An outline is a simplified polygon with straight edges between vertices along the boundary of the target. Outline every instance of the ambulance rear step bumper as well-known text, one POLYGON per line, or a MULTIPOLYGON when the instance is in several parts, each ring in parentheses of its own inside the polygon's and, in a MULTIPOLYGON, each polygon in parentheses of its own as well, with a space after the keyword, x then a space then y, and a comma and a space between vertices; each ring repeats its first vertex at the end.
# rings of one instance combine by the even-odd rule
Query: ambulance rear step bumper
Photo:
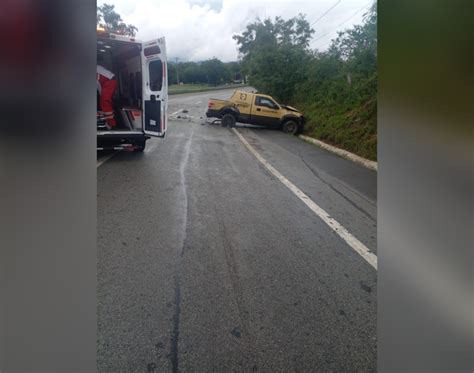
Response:
POLYGON ((107 149, 111 150, 116 150, 129 149, 129 148, 137 145, 142 147, 144 142, 151 137, 146 135, 140 131, 98 131, 97 134, 97 150, 103 150, 107 149))

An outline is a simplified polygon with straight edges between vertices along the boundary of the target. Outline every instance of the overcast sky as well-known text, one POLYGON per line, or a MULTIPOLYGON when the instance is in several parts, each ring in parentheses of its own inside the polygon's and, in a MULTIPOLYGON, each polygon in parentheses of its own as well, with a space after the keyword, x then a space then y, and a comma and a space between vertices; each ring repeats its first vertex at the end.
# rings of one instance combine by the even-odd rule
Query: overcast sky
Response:
POLYGON ((300 13, 304 13, 315 31, 310 47, 322 50, 327 49, 332 38, 337 37, 337 32, 361 23, 363 15, 372 2, 367 0, 311 0, 301 1, 281 0, 277 1, 257 0, 250 1, 246 0, 98 0, 98 6, 104 3, 113 4, 126 23, 134 24, 138 29, 137 38, 146 41, 157 37, 166 36, 168 59, 177 58, 187 61, 198 61, 216 57, 225 62, 238 60, 237 45, 231 36, 245 30, 247 24, 259 17, 262 18, 280 16, 286 19, 296 16, 300 13))

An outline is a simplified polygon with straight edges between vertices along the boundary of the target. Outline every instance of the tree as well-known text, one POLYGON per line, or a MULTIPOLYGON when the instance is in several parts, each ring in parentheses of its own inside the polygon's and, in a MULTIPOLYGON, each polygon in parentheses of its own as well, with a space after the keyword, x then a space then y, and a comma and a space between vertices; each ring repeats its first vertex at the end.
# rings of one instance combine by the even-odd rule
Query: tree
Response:
POLYGON ((175 84, 177 80, 177 64, 172 62, 173 61, 169 61, 167 64, 168 77, 168 81, 170 85, 173 84, 175 84))
POLYGON ((211 85, 216 85, 225 81, 226 77, 226 70, 223 62, 216 58, 212 58, 202 63, 202 67, 205 72, 207 79, 207 83, 211 85))
POLYGON ((216 58, 214 58, 209 60, 201 62, 179 62, 179 63, 170 61, 168 64, 168 79, 171 84, 175 84, 177 80, 177 70, 179 70, 179 74, 180 82, 188 84, 206 84, 215 85, 225 83, 230 83, 237 79, 242 79, 241 66, 240 62, 230 62, 224 63, 216 58))
POLYGON ((239 50, 242 60, 243 72, 249 76, 249 83, 259 90, 271 95, 282 101, 287 101, 291 99, 295 92, 296 85, 306 79, 306 72, 305 68, 310 58, 308 47, 311 36, 314 31, 306 20, 304 15, 285 20, 277 16, 273 21, 269 18, 263 21, 259 19, 248 25, 245 31, 240 35, 233 36, 239 46, 239 50))
POLYGON ((303 14, 301 14, 286 21, 280 17, 276 17, 273 22, 270 18, 261 21, 259 18, 254 22, 248 25, 245 31, 240 35, 234 35, 233 38, 239 46, 239 51, 243 57, 248 55, 260 47, 265 46, 298 46, 304 48, 308 47, 311 36, 314 32, 303 14))
POLYGON ((187 62, 189 63, 184 63, 181 69, 182 73, 182 81, 185 83, 205 83, 207 80, 206 73, 201 65, 194 62, 187 62))
POLYGON ((299 84, 295 90, 296 94, 293 100, 297 107, 303 109, 307 118, 307 131, 314 136, 371 159, 376 159, 377 139, 377 34, 376 25, 377 21, 376 8, 375 3, 364 16, 364 22, 342 32, 332 41, 328 50, 323 52, 315 51, 306 68, 307 72, 307 79, 299 84))
POLYGON ((135 36, 138 29, 137 27, 131 24, 125 24, 122 19, 120 15, 115 11, 115 6, 108 4, 104 4, 97 7, 97 15, 96 22, 97 26, 103 26, 106 30, 133 37, 135 36))
POLYGON ((242 80, 241 68, 241 64, 240 63, 236 61, 237 62, 231 62, 225 63, 225 68, 226 66, 227 71, 226 75, 229 82, 233 82, 235 80, 242 80))

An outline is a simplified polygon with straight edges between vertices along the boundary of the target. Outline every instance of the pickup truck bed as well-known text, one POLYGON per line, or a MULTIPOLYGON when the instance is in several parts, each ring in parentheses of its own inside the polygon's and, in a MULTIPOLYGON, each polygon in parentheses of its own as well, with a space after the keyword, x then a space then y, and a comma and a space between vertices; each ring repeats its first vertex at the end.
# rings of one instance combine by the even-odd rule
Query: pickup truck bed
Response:
POLYGON ((227 100, 218 99, 210 98, 209 100, 208 109, 207 114, 206 112, 207 117, 220 117, 220 113, 223 108, 231 108, 229 107, 235 108, 235 105, 231 102, 227 100))

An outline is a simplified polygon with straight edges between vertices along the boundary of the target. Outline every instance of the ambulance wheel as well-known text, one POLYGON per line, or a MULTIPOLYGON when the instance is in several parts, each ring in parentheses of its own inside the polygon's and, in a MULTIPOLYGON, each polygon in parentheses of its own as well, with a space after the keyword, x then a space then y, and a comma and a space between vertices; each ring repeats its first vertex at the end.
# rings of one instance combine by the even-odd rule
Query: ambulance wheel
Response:
POLYGON ((136 143, 134 151, 137 152, 143 152, 146 146, 146 140, 141 140, 143 141, 140 141, 136 143))
POLYGON ((221 121, 223 127, 228 127, 230 128, 235 127, 236 119, 234 115, 230 114, 224 114, 221 121))

